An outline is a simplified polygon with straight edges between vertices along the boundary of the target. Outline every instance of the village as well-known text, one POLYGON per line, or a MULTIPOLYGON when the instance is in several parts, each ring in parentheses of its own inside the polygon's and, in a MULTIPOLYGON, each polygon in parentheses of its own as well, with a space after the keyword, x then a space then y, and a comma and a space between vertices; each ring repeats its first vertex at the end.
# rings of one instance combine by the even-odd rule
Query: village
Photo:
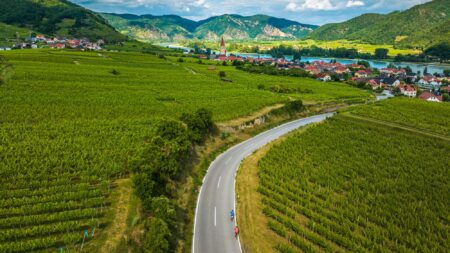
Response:
POLYGON ((235 62, 248 63, 256 65, 266 65, 273 66, 274 68, 287 70, 292 69, 301 69, 307 72, 313 77, 323 82, 336 81, 345 82, 363 88, 370 89, 379 93, 387 91, 394 95, 421 99, 432 102, 436 102, 449 101, 448 95, 450 91, 450 77, 443 74, 436 74, 427 73, 426 69, 421 73, 413 73, 410 68, 398 68, 392 64, 382 69, 371 68, 369 63, 364 61, 345 65, 335 61, 327 62, 322 61, 304 62, 300 62, 299 59, 294 60, 290 60, 282 58, 255 58, 230 54, 227 54, 224 38, 222 38, 220 45, 220 50, 219 54, 212 53, 199 55, 199 59, 206 59, 224 62, 235 62))
POLYGON ((92 42, 86 38, 79 39, 75 38, 70 39, 57 37, 48 38, 44 35, 35 35, 27 38, 21 42, 16 41, 12 47, 0 47, 0 51, 6 51, 18 49, 33 49, 44 48, 61 49, 65 49, 92 50, 94 51, 101 50, 105 42, 103 40, 99 40, 96 42, 92 42))

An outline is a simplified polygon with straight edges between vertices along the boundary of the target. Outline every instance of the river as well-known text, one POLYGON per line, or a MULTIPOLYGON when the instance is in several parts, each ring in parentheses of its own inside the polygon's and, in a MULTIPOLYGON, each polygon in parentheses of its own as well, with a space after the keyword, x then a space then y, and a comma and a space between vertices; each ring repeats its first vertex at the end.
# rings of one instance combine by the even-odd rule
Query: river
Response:
MULTIPOLYGON (((391 63, 398 67, 404 67, 409 66, 415 74, 418 70, 422 75, 426 66, 428 69, 428 73, 437 73, 441 74, 445 69, 450 69, 450 65, 435 63, 421 63, 399 62, 394 62, 378 60, 364 60, 370 63, 371 67, 380 69, 385 68, 391 63)), ((333 59, 342 64, 347 64, 358 63, 356 62, 362 59, 347 59, 337 58, 315 57, 310 57, 302 56, 301 62, 305 62, 322 61, 329 62, 333 59)), ((244 57, 261 58, 272 58, 272 56, 267 54, 245 53, 239 53, 235 52, 231 54, 244 57)), ((160 46, 168 47, 188 51, 193 49, 169 43, 161 43, 160 46)), ((288 60, 292 60, 292 56, 284 56, 288 60)))

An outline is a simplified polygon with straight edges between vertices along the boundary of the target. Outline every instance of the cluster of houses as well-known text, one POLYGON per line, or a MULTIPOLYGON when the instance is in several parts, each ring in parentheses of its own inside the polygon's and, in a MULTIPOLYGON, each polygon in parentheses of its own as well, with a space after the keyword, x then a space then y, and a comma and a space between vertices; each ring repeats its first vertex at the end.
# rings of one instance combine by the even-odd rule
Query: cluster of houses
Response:
POLYGON ((16 43, 13 47, 0 47, 0 50, 25 49, 31 49, 44 48, 63 49, 67 48, 71 49, 90 50, 102 50, 102 46, 104 45, 104 40, 99 40, 96 42, 90 42, 88 38, 76 39, 58 38, 56 37, 52 38, 48 38, 43 35, 37 35, 34 37, 30 37, 25 40, 25 42, 16 43))
POLYGON ((377 91, 389 90, 395 94, 411 97, 418 97, 423 100, 439 102, 443 100, 442 92, 450 92, 450 77, 438 76, 426 74, 420 78, 417 74, 409 73, 406 69, 388 68, 377 69, 356 63, 350 64, 344 64, 337 62, 331 62, 317 61, 304 63, 297 61, 291 61, 286 59, 266 58, 256 58, 231 55, 227 55, 225 43, 222 37, 219 54, 205 55, 200 55, 199 59, 207 59, 219 61, 238 61, 261 65, 271 65, 280 69, 302 69, 308 72, 317 79, 325 82, 330 81, 345 81, 352 82, 377 91))

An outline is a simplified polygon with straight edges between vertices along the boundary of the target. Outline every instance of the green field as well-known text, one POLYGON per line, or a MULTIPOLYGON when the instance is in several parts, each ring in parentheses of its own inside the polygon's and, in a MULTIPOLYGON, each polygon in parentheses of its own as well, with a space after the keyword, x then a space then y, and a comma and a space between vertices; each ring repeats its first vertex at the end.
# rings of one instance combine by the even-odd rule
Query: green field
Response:
POLYGON ((29 252, 33 250, 62 247, 71 251, 79 249, 85 229, 89 232, 86 242, 96 238, 109 223, 106 213, 111 203, 112 184, 115 178, 127 176, 131 160, 140 155, 152 123, 156 118, 163 117, 177 118, 184 112, 192 112, 202 107, 212 110, 215 121, 223 121, 246 115, 270 105, 286 101, 295 97, 317 102, 370 98, 370 93, 341 84, 323 83, 310 79, 276 77, 249 74, 231 67, 218 66, 214 71, 208 70, 208 66, 195 63, 178 63, 176 58, 162 58, 148 54, 134 53, 84 52, 49 50, 21 50, 1 53, 12 67, 6 82, 0 85, 0 252, 29 252), (259 83, 270 85, 283 84, 311 89, 313 93, 303 94, 279 94, 257 89, 259 83), (225 71, 232 82, 222 82, 218 76, 219 69, 225 71))
POLYGON ((356 107, 349 110, 360 116, 378 118, 407 126, 415 130, 407 130, 391 127, 383 123, 374 123, 342 115, 338 115, 322 124, 317 125, 296 134, 274 147, 259 161, 258 172, 260 182, 259 191, 262 196, 263 212, 268 219, 267 228, 274 232, 273 249, 279 252, 446 252, 450 246, 450 226, 449 198, 450 162, 446 158, 450 150, 449 141, 444 137, 431 137, 421 133, 425 129, 447 134, 450 130, 450 107, 444 104, 432 104, 417 100, 396 99, 365 106, 356 107), (429 123, 424 122, 426 116, 429 123))

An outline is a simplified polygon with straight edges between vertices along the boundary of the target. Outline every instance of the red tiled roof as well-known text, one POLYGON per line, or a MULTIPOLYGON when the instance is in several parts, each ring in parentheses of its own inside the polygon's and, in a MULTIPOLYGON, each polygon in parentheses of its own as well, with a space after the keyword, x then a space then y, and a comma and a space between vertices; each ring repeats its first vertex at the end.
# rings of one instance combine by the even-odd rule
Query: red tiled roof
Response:
POLYGON ((442 101, 442 96, 437 96, 429 92, 426 92, 422 93, 419 97, 420 99, 427 100, 431 98, 435 98, 439 100, 440 101, 442 101))

